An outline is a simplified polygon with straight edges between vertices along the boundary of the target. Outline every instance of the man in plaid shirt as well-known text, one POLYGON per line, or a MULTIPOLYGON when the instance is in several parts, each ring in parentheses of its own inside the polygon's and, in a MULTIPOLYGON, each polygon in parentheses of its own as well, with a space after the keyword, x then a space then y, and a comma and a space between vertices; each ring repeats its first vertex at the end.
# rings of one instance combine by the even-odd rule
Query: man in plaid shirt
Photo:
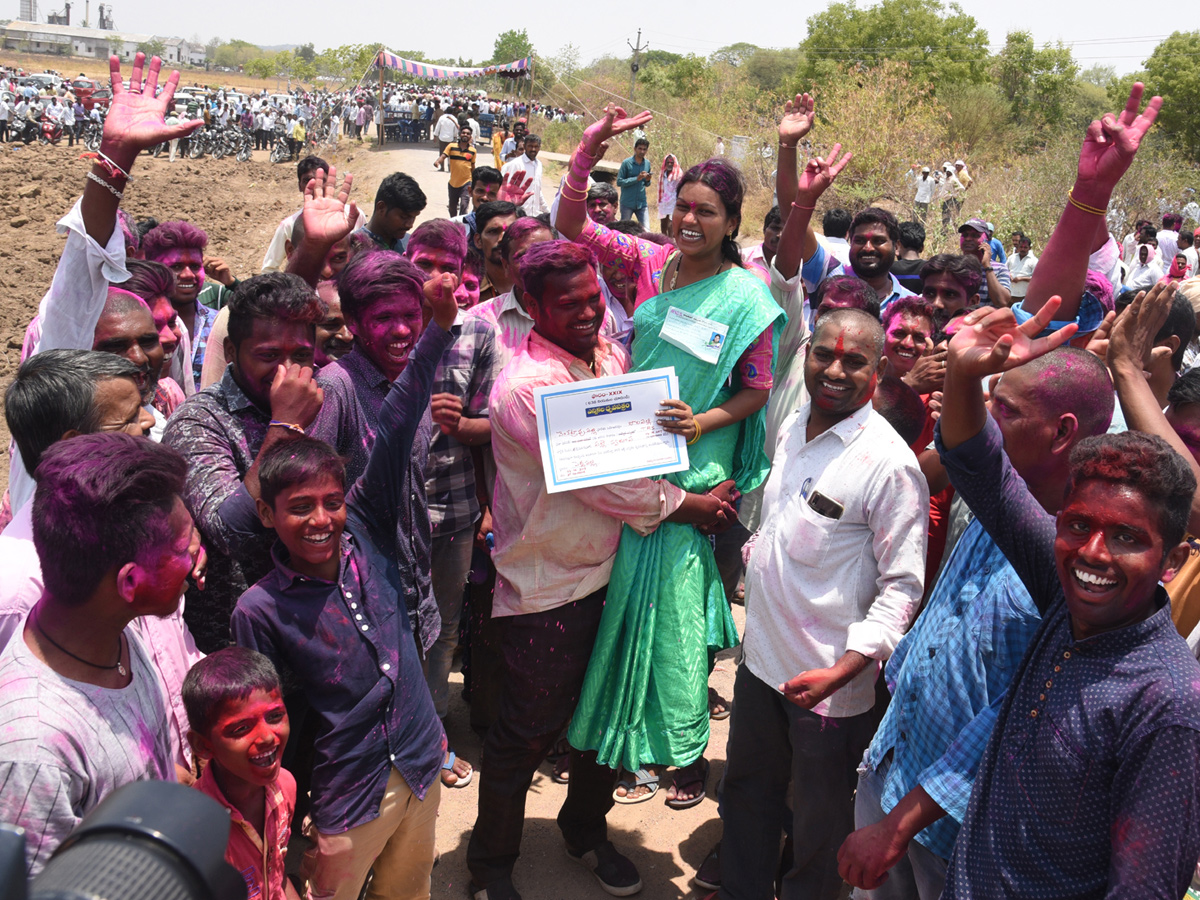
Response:
MULTIPOLYGON (((448 678, 457 644, 465 584, 471 563, 476 524, 481 516, 472 447, 491 442, 488 402, 493 382, 494 328, 487 320, 459 313, 451 331, 453 343, 447 348, 434 377, 431 411, 435 427, 432 433, 425 482, 432 533, 431 559, 433 592, 441 615, 441 632, 426 655, 426 678, 438 716, 444 720, 448 710, 448 678)), ((423 223, 410 237, 407 256, 431 278, 446 272, 460 277, 467 250, 465 235, 458 224, 442 219, 423 223)), ((471 781, 472 767, 449 751, 441 777, 447 787, 462 787, 471 781)))

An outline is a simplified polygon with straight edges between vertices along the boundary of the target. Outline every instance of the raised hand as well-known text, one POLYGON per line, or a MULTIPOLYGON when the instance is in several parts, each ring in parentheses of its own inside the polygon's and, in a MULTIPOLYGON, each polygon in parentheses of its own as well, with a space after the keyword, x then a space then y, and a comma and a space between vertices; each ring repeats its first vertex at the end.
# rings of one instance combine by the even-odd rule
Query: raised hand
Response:
POLYGON ((339 187, 337 180, 337 169, 330 167, 327 177, 323 169, 317 169, 314 176, 305 187, 305 196, 302 214, 304 239, 306 243, 330 247, 350 234, 358 216, 357 205, 348 201, 354 175, 346 174, 339 187))
POLYGON ((181 74, 172 70, 160 93, 158 82, 162 62, 157 56, 152 58, 143 82, 144 53, 138 52, 135 57, 128 90, 124 86, 118 57, 110 56, 110 71, 112 99, 104 124, 100 151, 128 172, 139 152, 170 140, 187 136, 203 125, 201 121, 181 122, 173 126, 166 126, 165 115, 172 109, 174 93, 181 74))
POLYGON ((454 295, 458 284, 458 279, 453 275, 446 273, 435 277, 425 282, 423 290, 428 307, 431 311, 433 320, 445 331, 450 331, 460 310, 454 295))
POLYGON ((1170 355, 1172 351, 1169 346, 1155 347, 1155 338, 1168 319, 1177 285, 1174 281, 1162 281, 1153 286, 1149 292, 1139 292, 1132 303, 1117 317, 1111 328, 1107 349, 1107 362, 1115 367, 1123 363, 1140 370, 1146 368, 1155 352, 1170 355))
POLYGON ((785 103, 783 116, 780 122, 778 131, 781 144, 793 147, 810 132, 814 121, 815 102, 808 93, 796 94, 795 100, 789 100, 785 103))
POLYGON ((513 171, 503 176, 501 185, 497 195, 497 200, 510 202, 519 207, 532 196, 532 190, 533 178, 522 171, 513 171))
POLYGON ((1084 202, 1098 203, 1101 199, 1106 202, 1114 187, 1130 166, 1142 139, 1154 122, 1162 105, 1162 97, 1152 97, 1143 111, 1139 112, 1145 86, 1139 82, 1132 86, 1126 106, 1118 117, 1109 112, 1102 119, 1093 121, 1089 127, 1079 156, 1076 189, 1091 188, 1096 194, 1075 198, 1084 202))
POLYGON ((804 201, 804 205, 812 206, 829 187, 854 156, 850 151, 839 159, 842 145, 838 142, 833 147, 828 157, 814 157, 807 162, 799 178, 797 194, 797 202, 804 201))
POLYGON ((609 140, 616 135, 638 128, 652 121, 654 115, 647 110, 630 117, 623 108, 609 102, 604 111, 604 115, 583 132, 583 143, 589 155, 595 157, 599 150, 601 143, 609 140))
POLYGON ((1078 328, 1073 322, 1045 337, 1037 337, 1051 322, 1061 303, 1061 297, 1054 296, 1030 319, 1019 325, 1011 308, 983 308, 968 315, 949 343, 948 367, 961 377, 979 379, 1015 368, 1047 353, 1068 341, 1078 328))

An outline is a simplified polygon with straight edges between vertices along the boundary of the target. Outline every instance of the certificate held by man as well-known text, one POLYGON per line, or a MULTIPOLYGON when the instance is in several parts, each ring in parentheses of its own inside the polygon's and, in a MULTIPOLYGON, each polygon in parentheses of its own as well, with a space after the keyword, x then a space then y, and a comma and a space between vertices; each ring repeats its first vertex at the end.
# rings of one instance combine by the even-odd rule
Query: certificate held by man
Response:
POLYGON ((656 415, 665 400, 679 398, 678 383, 673 366, 592 380, 565 386, 556 385, 534 389, 534 397, 540 449, 549 494, 685 470, 690 466, 684 437, 665 431, 656 415))

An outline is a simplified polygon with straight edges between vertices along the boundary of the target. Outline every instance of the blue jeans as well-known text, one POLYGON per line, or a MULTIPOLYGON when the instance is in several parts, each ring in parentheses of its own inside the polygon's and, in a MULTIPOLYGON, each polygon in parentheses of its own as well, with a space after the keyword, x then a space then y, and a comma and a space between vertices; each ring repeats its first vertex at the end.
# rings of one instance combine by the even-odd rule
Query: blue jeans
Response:
MULTIPOLYGON (((856 888, 852 896, 858 900, 937 900, 943 891, 948 861, 938 856, 914 840, 909 845, 906 855, 891 869, 888 879, 878 888, 868 891, 856 888)), ((855 828, 859 829, 882 820, 886 816, 880 804, 891 760, 889 755, 875 771, 860 767, 855 806, 855 828)))
POLYGON ((633 208, 622 205, 620 208, 620 220, 626 220, 637 219, 641 225, 643 229, 648 228, 648 207, 644 206, 637 208, 633 208))

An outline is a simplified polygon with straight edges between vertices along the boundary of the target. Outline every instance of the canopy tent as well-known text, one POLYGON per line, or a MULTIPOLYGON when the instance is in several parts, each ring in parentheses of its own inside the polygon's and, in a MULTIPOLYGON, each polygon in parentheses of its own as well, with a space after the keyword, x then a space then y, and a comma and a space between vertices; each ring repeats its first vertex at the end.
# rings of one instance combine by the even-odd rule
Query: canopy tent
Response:
POLYGON ((511 78, 530 77, 534 58, 528 57, 506 64, 471 68, 458 68, 442 66, 404 59, 386 50, 380 50, 375 61, 382 68, 395 69, 415 77, 440 80, 495 76, 511 78))

